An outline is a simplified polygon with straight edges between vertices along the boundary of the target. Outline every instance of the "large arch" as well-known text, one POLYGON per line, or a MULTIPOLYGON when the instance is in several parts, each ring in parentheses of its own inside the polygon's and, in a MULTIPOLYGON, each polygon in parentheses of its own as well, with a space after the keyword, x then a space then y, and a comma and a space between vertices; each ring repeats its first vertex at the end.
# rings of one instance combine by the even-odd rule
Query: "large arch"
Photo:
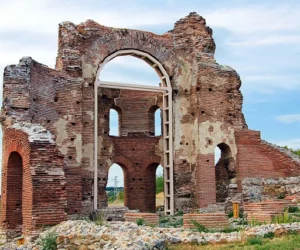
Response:
POLYGON ((142 91, 161 92, 163 93, 163 133, 164 151, 163 156, 164 160, 165 182, 165 212, 168 214, 174 214, 174 199, 173 166, 173 137, 172 130, 173 132, 172 115, 173 114, 172 107, 172 89, 169 76, 160 62, 148 53, 139 50, 131 49, 127 49, 125 50, 119 50, 106 57, 100 64, 96 77, 94 91, 94 111, 95 116, 94 121, 94 183, 96 183, 94 186, 94 209, 98 209, 98 203, 97 199, 98 187, 97 181, 98 181, 98 129, 98 87, 106 87, 120 89, 138 90, 142 91), (146 86, 140 86, 136 85, 119 83, 101 82, 100 77, 101 71, 107 62, 118 56, 130 55, 145 61, 147 63, 155 70, 161 80, 160 87, 146 86))

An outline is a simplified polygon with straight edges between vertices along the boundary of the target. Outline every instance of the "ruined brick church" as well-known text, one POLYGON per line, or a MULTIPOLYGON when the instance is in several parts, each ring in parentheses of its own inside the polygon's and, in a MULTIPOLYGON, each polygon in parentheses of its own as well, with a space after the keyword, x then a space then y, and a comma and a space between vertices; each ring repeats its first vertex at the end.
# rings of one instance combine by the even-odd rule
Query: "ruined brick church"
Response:
POLYGON ((60 23, 57 59, 55 70, 26 57, 22 58, 18 64, 7 66, 4 72, 3 104, 1 120, 3 130, 1 228, 5 230, 20 231, 27 235, 43 226, 57 224, 75 214, 86 215, 95 209, 107 206, 106 188, 109 168, 115 163, 122 167, 124 174, 125 205, 130 209, 155 212, 155 170, 160 163, 164 168, 165 214, 173 214, 175 210, 192 211, 219 203, 234 201, 251 201, 259 194, 260 199, 276 197, 277 193, 266 192, 264 180, 295 177, 300 176, 300 161, 292 155, 273 145, 261 140, 259 131, 248 130, 242 111, 241 79, 235 70, 228 66, 218 65, 214 58, 215 46, 212 34, 204 19, 195 13, 191 14, 175 23, 174 29, 162 35, 136 30, 109 28, 90 20, 78 25, 68 22, 60 23), (105 64, 118 56, 132 56, 145 61, 158 75, 161 81, 157 87, 115 83, 101 81, 101 71, 105 64), (109 136, 109 114, 111 109, 117 110, 119 117, 119 136, 109 136), (162 136, 154 136, 154 114, 157 109, 161 110, 162 136), (261 180, 258 192, 247 192, 249 181, 254 179, 261 180), (215 147, 220 147, 221 157, 217 164, 213 163, 215 147))

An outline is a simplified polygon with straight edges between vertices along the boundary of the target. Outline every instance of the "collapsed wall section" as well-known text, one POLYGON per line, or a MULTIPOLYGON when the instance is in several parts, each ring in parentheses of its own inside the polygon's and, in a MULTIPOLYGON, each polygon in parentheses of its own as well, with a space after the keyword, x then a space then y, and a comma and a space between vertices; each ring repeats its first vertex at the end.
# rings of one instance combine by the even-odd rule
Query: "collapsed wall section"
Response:
POLYGON ((68 207, 67 211, 71 214, 76 213, 81 213, 82 191, 81 165, 82 157, 82 78, 72 78, 64 72, 60 72, 52 69, 33 60, 29 56, 20 60, 18 65, 9 66, 5 69, 4 76, 4 98, 2 114, 2 123, 5 128, 15 123, 22 122, 41 124, 56 136, 55 141, 59 151, 64 156, 66 177, 67 179, 68 207))

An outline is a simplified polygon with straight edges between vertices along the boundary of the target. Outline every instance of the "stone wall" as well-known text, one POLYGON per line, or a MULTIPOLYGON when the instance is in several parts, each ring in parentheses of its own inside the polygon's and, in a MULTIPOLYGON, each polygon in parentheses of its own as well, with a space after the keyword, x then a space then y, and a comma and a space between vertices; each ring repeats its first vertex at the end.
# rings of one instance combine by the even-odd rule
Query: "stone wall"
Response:
POLYGON ((247 202, 254 202, 268 200, 281 198, 282 200, 286 196, 292 195, 296 195, 300 196, 300 176, 296 177, 289 177, 267 178, 244 178, 242 182, 243 196, 243 200, 247 202))

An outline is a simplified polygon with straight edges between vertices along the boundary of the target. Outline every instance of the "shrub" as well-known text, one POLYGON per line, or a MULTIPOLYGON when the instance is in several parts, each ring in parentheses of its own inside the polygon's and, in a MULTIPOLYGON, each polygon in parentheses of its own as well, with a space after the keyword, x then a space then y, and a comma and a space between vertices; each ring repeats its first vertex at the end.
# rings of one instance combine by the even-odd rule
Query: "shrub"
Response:
POLYGON ((57 234, 53 232, 49 232, 47 233, 46 233, 44 237, 41 238, 40 243, 40 244, 42 248, 42 250, 55 250, 57 249, 57 245, 56 241, 57 237, 57 234))
POLYGON ((228 218, 232 218, 233 216, 233 211, 230 211, 228 214, 228 218))
POLYGON ((175 227, 179 227, 183 226, 183 220, 181 217, 180 219, 176 219, 174 222, 170 223, 170 226, 174 227, 177 228, 175 227))
POLYGON ((288 212, 291 213, 296 213, 300 211, 300 209, 296 206, 292 206, 288 207, 288 212))
POLYGON ((169 217, 165 216, 163 216, 159 218, 159 223, 165 223, 169 222, 169 217))
POLYGON ((273 239, 275 236, 274 232, 269 232, 265 234, 264 233, 264 238, 266 238, 273 239))
POLYGON ((247 244, 250 245, 262 245, 263 243, 263 241, 261 237, 252 237, 247 239, 247 244))
POLYGON ((178 210, 178 212, 177 210, 175 216, 183 216, 184 212, 182 210, 178 210))
POLYGON ((282 193, 283 194, 279 194, 277 198, 279 199, 283 199, 287 196, 286 195, 282 193))
POLYGON ((191 221, 193 224, 195 229, 199 232, 207 232, 208 231, 206 227, 203 225, 194 220, 191 220, 191 221))
POLYGON ((102 213, 97 213, 94 219, 94 223, 99 226, 102 226, 104 223, 104 214, 102 213))
POLYGON ((144 225, 144 219, 142 218, 138 218, 136 219, 136 223, 139 227, 140 226, 144 225))

